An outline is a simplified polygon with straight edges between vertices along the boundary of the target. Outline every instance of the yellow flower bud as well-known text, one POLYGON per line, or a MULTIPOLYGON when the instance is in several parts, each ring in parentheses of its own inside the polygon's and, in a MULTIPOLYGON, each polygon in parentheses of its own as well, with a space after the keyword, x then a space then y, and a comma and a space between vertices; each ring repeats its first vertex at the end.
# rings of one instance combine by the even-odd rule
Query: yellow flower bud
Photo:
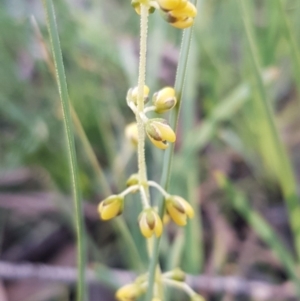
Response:
POLYGON ((169 223, 170 222, 170 218, 169 214, 165 213, 163 217, 163 224, 165 225, 169 223))
POLYGON ((101 218, 101 219, 106 220, 112 219, 118 215, 120 215, 123 211, 124 198, 122 196, 116 195, 111 195, 100 203, 98 206, 98 211, 101 218))
MULTIPOLYGON (((127 180, 126 185, 127 187, 139 184, 139 177, 137 173, 136 174, 132 174, 127 180)), ((138 190, 138 188, 134 190, 133 189, 132 193, 136 193, 138 190)))
POLYGON ((137 147, 138 143, 138 134, 137 123, 133 122, 133 123, 128 124, 125 129, 125 135, 127 139, 131 142, 134 147, 137 147))
POLYGON ((166 209, 168 213, 172 219, 177 225, 182 226, 186 225, 187 221, 187 217, 192 218, 193 218, 194 214, 194 211, 190 204, 185 200, 182 197, 174 195, 176 196, 170 196, 165 200, 166 202, 166 209))
MULTIPOLYGON (((127 101, 131 101, 136 105, 137 105, 138 93, 138 88, 137 86, 133 88, 130 88, 127 93, 127 101)), ((149 99, 149 94, 150 90, 148 86, 144 85, 143 91, 144 103, 147 103, 149 99)))
POLYGON ((123 301, 132 301, 136 299, 142 294, 144 293, 144 290, 134 283, 132 283, 124 286, 117 290, 116 294, 115 295, 118 300, 123 301))
POLYGON ((195 6, 195 5, 190 2, 186 1, 186 2, 173 9, 168 11, 167 10, 165 14, 163 14, 163 18, 168 22, 174 27, 181 29, 184 29, 189 27, 193 25, 194 19, 197 14, 197 10, 195 6))
POLYGON ((186 4, 187 0, 157 0, 157 2, 162 10, 167 11, 169 11, 177 8, 182 6, 186 4))
MULTIPOLYGON (((131 3, 132 7, 135 9, 136 13, 140 15, 141 14, 140 9, 140 7, 141 1, 136 0, 132 0, 131 3)), ((155 8, 151 6, 150 6, 148 11, 150 15, 151 14, 155 11, 155 8)))
POLYGON ((143 235, 147 238, 151 237, 154 233, 158 238, 161 234, 163 229, 163 225, 161 220, 159 216, 156 211, 152 208, 147 209, 143 210, 139 217, 139 226, 141 231, 143 235))
POLYGON ((171 87, 166 87, 162 89, 154 94, 152 99, 153 103, 156 108, 155 111, 158 113, 163 113, 173 108, 176 104, 177 100, 175 96, 175 90, 171 87))
POLYGON ((173 270, 169 278, 170 278, 177 281, 185 281, 186 275, 180 268, 177 268, 173 270))
POLYGON ((173 8, 177 10, 178 9, 182 9, 187 5, 188 1, 189 0, 182 0, 180 4, 175 8, 173 8))
POLYGON ((136 172, 135 174, 132 174, 128 179, 126 183, 127 187, 139 184, 139 176, 136 172))
POLYGON ((176 141, 176 136, 174 132, 164 119, 159 118, 155 118, 153 119, 149 119, 145 125, 145 129, 148 136, 151 142, 157 147, 162 149, 166 149, 168 146, 167 142, 171 142, 172 143, 176 141))
POLYGON ((189 17, 183 20, 179 19, 178 21, 171 23, 170 24, 174 27, 180 29, 185 29, 192 26, 194 21, 194 19, 189 17))
POLYGON ((190 2, 187 2, 185 6, 182 8, 178 9, 178 8, 169 12, 168 11, 169 16, 179 19, 184 20, 188 17, 192 18, 196 17, 197 13, 197 9, 196 9, 195 5, 190 2))

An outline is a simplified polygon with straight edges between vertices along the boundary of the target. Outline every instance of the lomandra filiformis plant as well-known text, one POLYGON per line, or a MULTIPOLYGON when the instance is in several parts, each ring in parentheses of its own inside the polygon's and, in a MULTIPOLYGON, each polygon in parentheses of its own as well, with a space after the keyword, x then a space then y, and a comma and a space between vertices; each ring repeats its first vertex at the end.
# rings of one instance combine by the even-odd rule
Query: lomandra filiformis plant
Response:
MULTIPOLYGON (((148 118, 146 114, 152 111, 162 114, 176 107, 177 99, 174 87, 164 87, 150 96, 150 90, 145 83, 146 57, 147 47, 147 33, 148 15, 156 10, 160 12, 165 20, 176 28, 183 29, 192 26, 197 12, 195 5, 185 0, 132 0, 132 6, 140 17, 140 44, 139 73, 137 86, 129 89, 126 96, 127 104, 135 115, 136 123, 128 125, 125 131, 126 135, 137 148, 138 162, 138 173, 131 175, 127 181, 127 188, 117 195, 112 195, 100 202, 98 209, 100 216, 103 220, 109 220, 123 213, 125 196, 139 191, 143 209, 137 218, 139 227, 143 236, 150 240, 155 236, 160 237, 163 231, 164 224, 161 217, 153 206, 150 198, 149 187, 154 187, 163 195, 165 212, 178 226, 185 226, 189 218, 193 218, 194 211, 190 204, 180 196, 170 194, 157 183, 148 179, 145 158, 145 141, 146 135, 154 146, 163 150, 167 149, 170 143, 176 142, 176 134, 164 118, 148 118)), ((156 301, 163 300, 163 285, 172 286, 184 290, 189 296, 191 300, 204 300, 201 296, 194 292, 184 281, 185 275, 179 268, 163 273, 158 265, 154 277, 154 284, 151 293, 151 299, 156 301)), ((150 281, 150 272, 139 276, 135 281, 120 288, 115 295, 117 299, 123 301, 132 301, 143 295, 147 291, 150 281)), ((154 251, 153 244, 149 243, 148 250, 150 259, 154 251)))

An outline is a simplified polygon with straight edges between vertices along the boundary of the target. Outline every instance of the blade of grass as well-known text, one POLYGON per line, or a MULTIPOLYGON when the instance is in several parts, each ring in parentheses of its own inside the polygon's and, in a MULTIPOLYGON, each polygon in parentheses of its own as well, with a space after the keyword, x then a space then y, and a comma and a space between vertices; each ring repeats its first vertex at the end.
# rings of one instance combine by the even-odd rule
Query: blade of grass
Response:
POLYGON ((66 133, 69 163, 71 172, 71 178, 75 212, 74 216, 75 218, 75 225, 77 237, 77 262, 78 270, 77 293, 76 299, 79 301, 84 301, 87 297, 85 278, 86 252, 85 248, 84 223, 82 211, 81 192, 80 194, 76 156, 73 129, 71 121, 71 116, 68 92, 60 44, 55 16, 55 13, 52 0, 44 0, 44 5, 47 17, 47 23, 49 32, 57 79, 57 83, 62 106, 64 125, 66 133))
MULTIPOLYGON (((199 198, 197 186, 199 178, 199 169, 194 167, 197 159, 197 152, 188 153, 183 152, 183 156, 185 163, 185 170, 189 171, 182 178, 184 184, 185 182, 186 190, 186 198, 195 210, 195 216, 187 225, 184 229, 185 233, 184 253, 183 266, 187 273, 198 274, 202 268, 203 260, 202 227, 202 220, 199 208, 199 198)), ((188 63, 189 71, 187 75, 185 99, 186 98, 185 106, 182 107, 182 118, 184 121, 182 124, 182 134, 184 138, 193 129, 195 122, 195 107, 198 78, 197 77, 199 70, 194 66, 197 66, 199 56, 196 43, 192 41, 190 53, 190 58, 188 63)))
POLYGON ((285 268, 289 276, 295 284, 298 295, 300 296, 300 280, 297 276, 295 267, 296 263, 289 251, 286 248, 276 233, 260 214, 256 212, 251 208, 247 199, 245 195, 233 185, 230 181, 223 173, 218 171, 214 173, 218 184, 222 189, 224 189, 233 208, 245 219, 260 238, 269 246, 285 268))
MULTIPOLYGON (((95 173, 98 182, 103 191, 103 195, 111 195, 112 191, 106 179, 102 168, 88 139, 80 121, 77 114, 71 105, 71 111, 72 117, 76 131, 76 133, 80 139, 88 159, 95 173)), ((113 220, 112 223, 114 229, 119 235, 121 242, 122 249, 125 246, 128 251, 123 253, 127 258, 129 262, 131 267, 135 269, 140 271, 144 269, 144 265, 141 258, 140 254, 138 250, 130 232, 127 225, 121 217, 113 220)))
MULTIPOLYGON (((185 139, 183 149, 180 151, 189 154, 196 151, 201 151, 214 136, 221 123, 230 120, 249 100, 252 93, 250 85, 246 83, 244 83, 239 86, 227 97, 221 100, 219 104, 215 106, 210 116, 204 120, 201 124, 195 127, 187 134, 185 139)), ((277 69, 270 68, 265 70, 262 74, 264 85, 269 85, 277 79, 278 75, 277 69)))
MULTIPOLYGON (((191 40, 192 38, 193 27, 184 30, 183 35, 181 48, 174 87, 177 99, 177 103, 175 107, 171 112, 170 119, 170 125, 174 130, 176 132, 179 115, 181 104, 181 98, 184 84, 184 80, 186 75, 187 64, 191 40)), ((150 260, 148 272, 148 286, 146 296, 146 301, 151 301, 153 293, 153 289, 155 276, 159 253, 160 238, 155 238, 153 246, 153 252, 150 260)), ((172 163, 173 156, 175 147, 172 143, 166 150, 164 156, 163 164, 162 175, 160 183, 163 188, 167 191, 169 186, 170 175, 172 163)), ((165 208, 163 197, 159 203, 159 214, 162 218, 165 208)), ((196 6, 197 1, 193 1, 196 6)))
MULTIPOLYGON (((71 103, 69 103, 72 120, 74 124, 75 131, 82 144, 83 148, 92 168, 93 168, 97 180, 99 185, 102 189, 104 195, 111 195, 112 193, 111 189, 107 181, 102 168, 89 141, 79 118, 71 103)), ((132 267, 138 270, 143 270, 144 266, 139 253, 131 235, 127 225, 123 219, 119 218, 113 221, 112 221, 114 229, 119 235, 121 239, 121 245, 126 247, 129 251, 124 253, 132 267)), ((53 62, 49 54, 49 52, 43 37, 36 21, 34 17, 32 16, 31 20, 37 37, 41 47, 43 57, 52 75, 55 77, 55 67, 53 62)), ((1 97, 0 99, 0 106, 1 104, 1 97)))
POLYGON ((297 255, 297 261, 300 262, 300 218, 299 220, 300 213, 299 198, 297 194, 297 187, 296 182, 290 162, 286 151, 280 139, 276 126, 272 109, 268 101, 261 74, 261 69, 259 59, 258 49, 254 34, 253 26, 250 20, 246 4, 244 0, 237 0, 237 4, 239 8, 241 16, 242 16, 244 29, 249 51, 249 55, 253 74, 254 86, 257 95, 256 95, 260 109, 257 113, 264 122, 265 127, 264 131, 268 133, 267 137, 271 146, 271 150, 265 149, 267 153, 263 154, 267 159, 268 155, 268 151, 272 151, 273 157, 277 159, 271 163, 275 165, 276 175, 280 184, 286 203, 289 215, 290 223, 294 238, 295 247, 297 255))
POLYGON ((291 55, 292 63, 294 71, 298 93, 298 95, 297 99, 300 105, 300 49, 297 45, 297 44, 294 32, 290 21, 285 10, 284 4, 282 0, 277 0, 277 4, 278 4, 281 16, 281 19, 284 26, 284 33, 291 51, 291 55))

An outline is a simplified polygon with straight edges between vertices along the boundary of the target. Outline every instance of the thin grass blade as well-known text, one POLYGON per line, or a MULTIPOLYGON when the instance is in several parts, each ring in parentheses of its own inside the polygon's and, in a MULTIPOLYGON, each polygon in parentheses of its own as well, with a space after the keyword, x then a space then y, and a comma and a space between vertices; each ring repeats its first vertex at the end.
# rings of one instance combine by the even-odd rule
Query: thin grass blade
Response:
POLYGON ((74 215, 77 240, 77 262, 78 270, 77 293, 76 299, 79 301, 87 300, 87 295, 85 277, 85 272, 86 260, 84 220, 83 219, 81 194, 79 188, 78 172, 74 139, 73 126, 71 120, 71 116, 68 91, 62 56, 56 21, 54 8, 52 0, 44 0, 44 5, 47 17, 47 22, 50 38, 52 51, 54 59, 58 87, 62 108, 64 125, 66 133, 69 163, 71 174, 72 189, 74 202, 75 211, 74 215))
POLYGON ((300 280, 297 276, 295 268, 296 264, 295 260, 291 254, 286 248, 276 233, 260 214, 256 212, 251 208, 247 199, 245 195, 233 185, 230 181, 223 173, 218 171, 215 174, 218 184, 226 193, 231 204, 233 208, 239 212, 244 219, 248 222, 251 227, 262 240, 269 246, 285 268, 290 277, 294 281, 299 297, 300 295, 300 280))

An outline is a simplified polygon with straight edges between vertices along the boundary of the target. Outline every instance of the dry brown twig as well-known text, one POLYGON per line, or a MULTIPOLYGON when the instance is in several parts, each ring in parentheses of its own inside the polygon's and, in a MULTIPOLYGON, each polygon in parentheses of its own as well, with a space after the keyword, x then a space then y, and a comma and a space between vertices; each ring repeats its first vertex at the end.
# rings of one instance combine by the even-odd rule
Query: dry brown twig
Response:
MULTIPOLYGON (((257 281, 250 281, 237 277, 227 276, 229 277, 218 277, 202 275, 195 276, 187 275, 187 283, 193 288, 198 291, 203 291, 214 294, 223 293, 229 293, 233 295, 244 295, 258 301, 277 300, 297 300, 293 287, 289 284, 277 285, 265 283, 257 281)), ((76 282, 77 273, 75 268, 69 267, 63 267, 40 264, 20 263, 22 264, 11 263, 0 261, 0 278, 7 280, 35 279, 62 282, 68 284, 72 284, 76 282)), ((114 279, 114 282, 123 285, 131 281, 135 277, 134 273, 126 271, 111 269, 110 271, 111 275, 114 279)), ((97 277, 95 271, 91 269, 87 269, 87 280, 89 284, 98 284, 102 282, 97 277)))

